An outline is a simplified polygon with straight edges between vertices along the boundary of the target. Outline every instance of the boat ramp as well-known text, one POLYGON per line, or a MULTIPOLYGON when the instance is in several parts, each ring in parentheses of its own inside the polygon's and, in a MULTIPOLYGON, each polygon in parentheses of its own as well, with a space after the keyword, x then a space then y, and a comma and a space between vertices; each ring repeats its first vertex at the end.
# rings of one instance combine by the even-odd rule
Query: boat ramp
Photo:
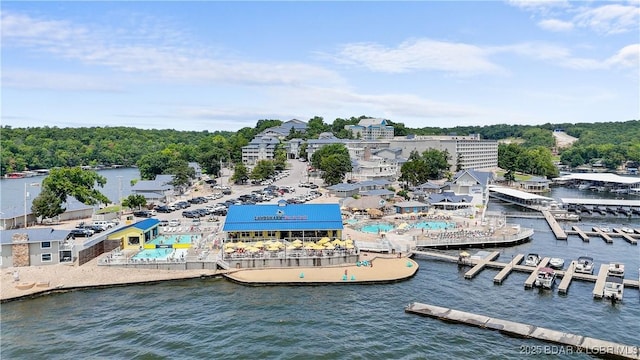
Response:
MULTIPOLYGON (((457 310, 421 303, 413 303, 404 308, 406 313, 438 319, 447 322, 458 323, 478 327, 483 329, 496 330, 504 334, 521 338, 539 340, 568 347, 568 349, 558 349, 568 353, 582 353, 622 359, 640 359, 640 347, 621 344, 599 339, 573 334, 528 324, 515 322, 457 310)), ((549 353, 544 355, 552 355, 550 348, 549 353)))

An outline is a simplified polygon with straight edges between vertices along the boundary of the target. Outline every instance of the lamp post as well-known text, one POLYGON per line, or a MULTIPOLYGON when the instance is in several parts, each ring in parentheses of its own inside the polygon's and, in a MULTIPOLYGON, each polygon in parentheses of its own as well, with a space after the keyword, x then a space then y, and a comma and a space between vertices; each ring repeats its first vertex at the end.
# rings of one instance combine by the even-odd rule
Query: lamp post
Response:
POLYGON ((27 199, 29 198, 29 194, 27 191, 27 186, 40 186, 40 184, 38 183, 33 183, 29 184, 25 182, 24 185, 24 227, 26 228, 28 227, 27 216, 28 215, 27 210, 27 199))

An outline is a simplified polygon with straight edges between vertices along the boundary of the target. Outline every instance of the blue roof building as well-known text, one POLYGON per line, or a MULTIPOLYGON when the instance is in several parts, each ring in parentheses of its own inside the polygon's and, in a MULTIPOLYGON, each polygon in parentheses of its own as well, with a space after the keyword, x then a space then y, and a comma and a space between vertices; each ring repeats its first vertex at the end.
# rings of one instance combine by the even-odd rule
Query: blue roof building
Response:
POLYGON ((234 205, 230 206, 222 231, 227 232, 229 239, 236 240, 265 239, 290 239, 299 238, 300 240, 327 237, 341 237, 343 228, 341 212, 338 204, 288 204, 282 202, 276 205, 272 204, 264 205, 234 205))

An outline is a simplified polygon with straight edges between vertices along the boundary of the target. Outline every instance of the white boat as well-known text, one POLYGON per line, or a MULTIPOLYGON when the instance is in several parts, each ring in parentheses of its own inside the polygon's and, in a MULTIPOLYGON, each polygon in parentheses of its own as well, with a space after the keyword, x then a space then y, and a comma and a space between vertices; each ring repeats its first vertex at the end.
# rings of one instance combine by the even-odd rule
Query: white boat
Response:
POLYGON ((577 259, 577 263, 575 267, 575 273, 593 274, 593 258, 586 256, 582 256, 577 259))
POLYGON ((634 232, 635 231, 631 228, 627 227, 623 227, 622 226, 621 231, 626 233, 633 234, 634 232))
POLYGON ((554 285, 556 277, 556 274, 554 270, 548 267, 544 267, 539 269, 535 282, 535 286, 547 289, 551 289, 554 285))
POLYGON ((541 259, 539 255, 534 253, 531 253, 526 256, 524 263, 525 266, 531 266, 535 267, 536 266, 540 263, 541 259))
POLYGON ((551 258, 549 262, 549 267, 553 268, 554 269, 562 269, 564 266, 564 259, 560 258, 551 258))
POLYGON ((609 264, 608 271, 608 276, 611 276, 624 277, 624 264, 620 263, 613 262, 609 264))
POLYGON ((607 276, 604 287, 603 294, 604 298, 609 299, 613 301, 621 301, 623 297, 624 286, 623 282, 623 278, 616 276, 607 276))
POLYGON ((584 184, 580 184, 578 187, 579 190, 586 190, 590 188, 591 184, 592 183, 582 183, 584 184))
POLYGON ((591 229, 596 232, 599 231, 604 232, 602 233, 607 233, 611 232, 611 230, 608 226, 604 226, 596 227, 595 226, 591 229))

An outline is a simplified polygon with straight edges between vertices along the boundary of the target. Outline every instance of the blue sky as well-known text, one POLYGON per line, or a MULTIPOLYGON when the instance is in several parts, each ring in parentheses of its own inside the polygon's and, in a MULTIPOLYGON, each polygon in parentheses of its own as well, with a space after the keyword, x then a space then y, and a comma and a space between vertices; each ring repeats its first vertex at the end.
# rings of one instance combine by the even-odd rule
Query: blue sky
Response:
POLYGON ((621 121, 640 118, 640 0, 599 2, 595 1, 343 2, 72 2, 2 2, 2 124, 17 127, 44 126, 72 127, 91 126, 130 126, 147 129, 210 130, 235 130, 247 126, 253 127, 258 119, 306 120, 319 115, 329 124, 335 119, 363 115, 386 118, 413 128, 503 124, 528 124, 621 121))

